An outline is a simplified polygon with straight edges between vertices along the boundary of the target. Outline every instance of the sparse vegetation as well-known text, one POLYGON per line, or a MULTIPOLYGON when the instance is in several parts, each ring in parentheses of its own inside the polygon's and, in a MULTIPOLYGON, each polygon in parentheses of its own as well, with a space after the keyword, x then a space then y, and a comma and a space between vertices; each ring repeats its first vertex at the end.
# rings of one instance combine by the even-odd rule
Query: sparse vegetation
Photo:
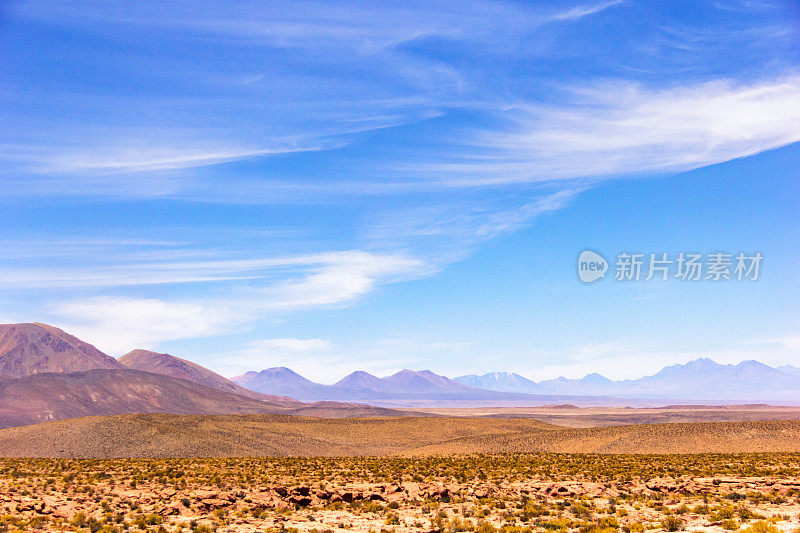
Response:
POLYGON ((230 531, 373 531, 508 532, 643 533, 649 531, 739 531, 743 533, 789 533, 800 527, 800 454, 593 455, 589 454, 531 454, 463 455, 402 458, 397 457, 90 460, 44 459, 0 460, 0 532, 32 530, 101 533, 220 533, 230 531))

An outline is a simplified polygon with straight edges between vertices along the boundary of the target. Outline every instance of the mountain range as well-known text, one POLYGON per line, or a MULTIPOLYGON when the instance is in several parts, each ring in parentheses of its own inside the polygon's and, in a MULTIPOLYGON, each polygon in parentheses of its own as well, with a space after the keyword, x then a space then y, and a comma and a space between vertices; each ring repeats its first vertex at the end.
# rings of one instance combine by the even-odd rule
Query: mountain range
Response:
POLYGON ((393 416, 414 414, 369 406, 327 402, 308 404, 286 397, 263 394, 248 390, 197 364, 166 354, 137 349, 118 360, 103 353, 93 346, 57 328, 45 324, 28 323, 0 325, 0 428, 9 427, 82 416, 142 413, 203 414, 296 414, 331 417, 364 416, 393 416))
POLYGON ((754 360, 724 366, 706 358, 666 367, 655 374, 638 379, 614 381, 594 372, 580 379, 561 378, 535 382, 518 374, 503 372, 462 376, 452 379, 427 371, 403 370, 384 378, 358 370, 331 385, 316 383, 283 366, 228 379, 187 359, 147 350, 133 350, 118 360, 66 332, 44 323, 0 325, 0 428, 80 416, 137 413, 210 414, 298 414, 329 417, 418 415, 398 408, 561 405, 637 407, 663 405, 669 403, 731 403, 756 402, 800 405, 800 369, 787 364, 776 369, 754 360))
MULTIPOLYGON (((477 388, 434 373, 428 370, 416 371, 405 369, 389 376, 380 378, 363 371, 353 372, 332 385, 316 383, 285 367, 275 367, 258 372, 251 371, 231 379, 236 383, 246 388, 267 394, 290 396, 301 401, 312 402, 326 400, 345 402, 361 402, 373 405, 392 407, 447 407, 493 405, 538 405, 564 403, 571 403, 583 405, 622 405, 619 399, 602 396, 573 396, 500 391, 477 388)), ((637 404, 636 400, 626 400, 626 404, 637 404)))
POLYGON ((537 382, 532 381, 517 374, 496 372, 480 375, 467 375, 454 378, 457 382, 476 387, 499 391, 538 394, 587 395, 604 395, 618 397, 691 400, 762 401, 800 403, 800 369, 789 365, 774 368, 754 360, 743 361, 737 364, 719 364, 708 358, 700 358, 687 363, 668 366, 654 374, 637 379, 614 381, 595 373, 576 379, 560 378, 537 382))
POLYGON ((378 405, 448 406, 473 405, 477 403, 517 405, 569 403, 579 405, 628 405, 632 406, 655 405, 662 401, 689 402, 720 402, 727 403, 759 401, 771 403, 800 404, 800 369, 787 365, 776 369, 756 361, 745 361, 735 365, 721 365, 705 357, 687 363, 669 366, 652 375, 633 380, 614 381, 594 372, 579 379, 559 378, 536 382, 515 373, 495 372, 482 375, 466 375, 451 379, 426 371, 403 370, 387 377, 380 378, 362 371, 354 372, 332 385, 318 384, 285 367, 272 368, 258 372, 250 372, 231 379, 242 386, 262 393, 291 396, 304 401, 317 401, 323 399, 343 401, 360 401, 378 405))

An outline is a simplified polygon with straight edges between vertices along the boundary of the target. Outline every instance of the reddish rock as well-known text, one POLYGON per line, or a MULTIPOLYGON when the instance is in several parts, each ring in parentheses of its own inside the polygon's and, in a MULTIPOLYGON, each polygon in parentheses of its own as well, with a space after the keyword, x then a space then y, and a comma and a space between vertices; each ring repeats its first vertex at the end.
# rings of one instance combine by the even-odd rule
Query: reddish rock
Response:
POLYGON ((292 495, 286 500, 290 503, 293 504, 297 507, 305 507, 311 504, 312 500, 308 497, 299 495, 292 495))
POLYGON ((231 502, 230 501, 217 498, 211 498, 207 499, 201 500, 201 504, 205 507, 209 509, 216 509, 230 506, 231 502))
POLYGON ((203 489, 197 489, 190 494, 193 498, 201 500, 210 499, 216 498, 219 493, 218 491, 203 489))

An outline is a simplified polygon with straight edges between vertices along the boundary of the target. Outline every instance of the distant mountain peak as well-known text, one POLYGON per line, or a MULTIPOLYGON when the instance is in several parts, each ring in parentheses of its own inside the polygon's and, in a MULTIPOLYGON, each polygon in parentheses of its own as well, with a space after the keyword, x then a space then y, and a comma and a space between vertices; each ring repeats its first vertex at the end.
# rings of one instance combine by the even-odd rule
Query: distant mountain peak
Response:
POLYGON ((316 384, 287 367, 282 366, 268 368, 257 372, 249 371, 242 375, 231 378, 232 382, 241 387, 264 394, 282 396, 288 396, 294 398, 303 397, 304 393, 314 388, 316 384))
POLYGON ((278 367, 272 367, 264 370, 261 372, 274 375, 279 375, 296 376, 303 377, 291 369, 284 366, 278 367))
POLYGON ((748 360, 742 361, 735 366, 744 367, 749 367, 768 368, 772 368, 765 364, 756 360, 748 360))
POLYGON ((491 372, 483 375, 467 375, 454 378, 454 381, 472 387, 480 389, 502 392, 537 393, 539 392, 537 384, 530 380, 518 374, 510 372, 491 372))
POLYGON ((707 357, 701 357, 684 364, 689 366, 706 367, 706 366, 713 367, 723 366, 712 359, 707 357))
POLYGON ((372 390, 380 385, 381 379, 365 371, 354 371, 337 382, 334 386, 344 388, 364 388, 372 390))
POLYGON ((590 383, 600 384, 613 383, 611 380, 600 374, 595 372, 596 373, 590 373, 583 377, 582 381, 590 383))

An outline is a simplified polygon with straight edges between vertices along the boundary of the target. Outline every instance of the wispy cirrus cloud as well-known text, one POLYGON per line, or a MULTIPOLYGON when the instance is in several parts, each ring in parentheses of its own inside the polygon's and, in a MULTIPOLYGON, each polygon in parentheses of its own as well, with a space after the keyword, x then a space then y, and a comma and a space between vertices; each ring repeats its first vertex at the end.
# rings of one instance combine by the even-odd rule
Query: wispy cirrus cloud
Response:
MULTIPOLYGON (((181 298, 166 299, 123 296, 98 296, 72 299, 49 305, 47 310, 53 322, 97 345, 101 349, 115 353, 138 346, 153 347, 165 341, 209 336, 232 331, 267 316, 276 316, 290 311, 350 304, 373 290, 379 285, 403 280, 429 273, 433 267, 419 260, 399 255, 374 254, 360 250, 262 260, 201 262, 161 265, 147 283, 208 282, 241 278, 243 271, 252 273, 244 277, 252 283, 239 289, 229 288, 222 295, 205 297, 201 300, 181 298), (157 277, 176 269, 186 271, 183 278, 171 277, 164 279, 157 277)), ((138 266, 130 266, 113 277, 121 285, 136 284, 138 266)), ((41 288, 42 281, 31 283, 27 286, 41 288)), ((292 348, 291 343, 285 343, 283 348, 292 348)), ((98 287, 105 287, 103 280, 98 287)))
MULTIPOLYGON (((2 201, 57 204, 69 231, 80 224, 171 235, 164 225, 186 218, 199 236, 224 219, 229 242, 146 249, 120 242, 112 256, 107 248, 90 245, 69 256, 63 244, 54 256, 14 248, 0 264, 0 285, 12 306, 49 310, 52 321, 81 333, 100 345, 124 349, 245 328, 264 317, 351 304, 388 283, 428 275, 470 254, 489 239, 526 227, 535 217, 564 208, 583 190, 604 178, 676 172, 756 153, 798 140, 797 28, 787 16, 794 7, 707 3, 695 12, 666 4, 656 9, 634 2, 579 0, 553 4, 467 0, 455 3, 189 3, 34 0, 10 4, 3 17, 14 31, 0 33, 5 68, 0 85, 0 163, 4 164, 2 201), (257 220, 291 231, 302 224, 302 238, 255 244, 240 237, 245 227, 257 220), (57 294, 61 304, 40 307, 28 297, 35 292, 57 294), (154 209, 131 205, 141 198, 154 209)), ((19 234, 57 219, 32 209, 19 234)))
POLYGON ((613 0, 610 1, 573 7, 565 11, 552 15, 552 20, 559 21, 566 21, 577 20, 584 17, 595 14, 622 3, 626 0, 613 0))
POLYGON ((435 267, 426 264, 420 260, 399 255, 379 255, 358 251, 327 255, 316 258, 319 262, 312 266, 311 270, 300 279, 288 280, 271 287, 264 289, 264 296, 268 298, 270 309, 293 309, 331 305, 349 301, 373 290, 377 284, 429 274, 435 271, 435 267))
POLYGON ((505 113, 509 123, 505 131, 484 130, 471 137, 467 145, 475 150, 469 156, 444 162, 407 165, 407 170, 443 176, 452 187, 469 187, 582 178, 593 178, 683 171, 750 155, 800 141, 800 77, 791 76, 752 84, 739 84, 724 80, 657 90, 626 82, 608 82, 588 87, 568 89, 561 105, 522 104, 511 108, 505 113))
POLYGON ((138 347, 154 347, 166 341, 208 336, 222 333, 250 318, 240 310, 229 309, 211 302, 185 301, 165 301, 161 299, 107 296, 67 301, 51 305, 49 310, 54 323, 110 354, 120 355, 138 347))
POLYGON ((431 272, 432 267, 421 260, 397 254, 384 254, 353 250, 293 256, 238 259, 211 259, 201 258, 179 261, 137 262, 127 261, 123 263, 72 267, 0 268, 0 286, 24 289, 37 289, 67 287, 93 288, 214 282, 218 281, 251 280, 281 281, 273 288, 274 306, 294 307, 304 302, 324 304, 354 297, 369 291, 376 279, 393 276, 401 277, 431 272))
POLYGON ((181 169, 206 166, 243 159, 318 150, 318 147, 311 146, 303 148, 250 149, 220 150, 217 146, 206 150, 193 150, 189 149, 167 150, 155 148, 142 150, 133 148, 106 149, 107 154, 94 154, 82 151, 78 154, 67 155, 61 154, 43 162, 37 170, 43 173, 62 172, 66 173, 89 172, 134 172, 181 169))
MULTIPOLYGON (((299 5, 167 6, 144 2, 135 6, 88 2, 58 4, 29 2, 12 7, 10 14, 18 20, 63 25, 113 43, 118 32, 138 34, 145 27, 160 55, 128 53, 124 69, 140 92, 118 93, 94 89, 81 81, 87 70, 110 68, 108 57, 90 52, 69 85, 50 103, 59 116, 78 116, 80 120, 51 120, 42 128, 37 116, 0 116, 8 125, 0 157, 33 175, 8 181, 14 194, 113 197, 177 197, 236 203, 259 203, 331 198, 364 194, 393 195, 577 177, 687 169, 747 155, 796 141, 797 78, 783 72, 737 82, 711 73, 688 80, 633 80, 633 65, 574 83, 556 77, 514 80, 487 75, 494 68, 511 68, 521 60, 538 72, 548 61, 589 53, 569 40, 571 22, 587 17, 624 17, 631 3, 613 0, 593 3, 569 3, 557 11, 548 6, 472 1, 465 5, 358 5, 353 10, 310 2, 299 5), (338 169, 335 179, 313 180, 304 175, 274 176, 267 172, 238 179, 233 192, 227 179, 202 179, 188 171, 230 162, 337 149, 391 127, 405 127, 455 113, 480 113, 495 126, 478 130, 455 126, 419 135, 390 166, 367 153, 359 156, 358 177, 346 167, 338 169), (192 43, 205 50, 209 37, 235 61, 210 65, 180 51, 192 43), (175 170, 187 171, 178 176, 163 174, 175 170)), ((646 41, 701 31, 708 55, 720 50, 719 21, 714 25, 656 25, 646 41)), ((761 47, 774 34, 749 34, 764 26, 741 24, 725 30, 741 36, 742 48, 761 47)), ((13 106, 28 106, 23 93, 6 91, 13 106)), ((794 36, 790 25, 783 32, 794 36)))
POLYGON ((538 217, 565 208, 586 186, 572 183, 569 187, 556 187, 554 192, 550 190, 535 190, 499 205, 484 198, 463 200, 442 205, 429 205, 395 209, 374 214, 370 222, 363 230, 363 236, 366 241, 378 246, 400 248, 412 246, 433 264, 444 265, 460 260, 486 242, 501 235, 519 230, 527 226, 538 217))
MULTIPOLYGON (((85 173, 122 172, 122 178, 104 178, 94 187, 68 186, 76 194, 118 194, 126 190, 135 197, 144 188, 148 195, 184 196, 198 200, 237 203, 327 202, 354 196, 386 196, 434 193, 457 189, 468 189, 585 178, 601 178, 683 171, 739 158, 800 141, 800 77, 790 76, 746 84, 723 80, 653 90, 638 84, 613 79, 583 87, 560 87, 562 98, 558 105, 520 101, 492 114, 502 121, 502 128, 460 130, 430 162, 427 156, 396 163, 388 173, 381 163, 362 162, 370 180, 275 180, 263 177, 239 179, 233 188, 223 182, 164 176, 132 178, 130 186, 125 186, 125 173, 197 167, 244 159, 327 149, 322 144, 260 150, 200 151, 167 149, 107 151, 104 155, 79 152, 66 156, 58 156, 46 162, 42 170, 85 173), (142 188, 142 180, 147 184, 154 178, 156 186, 142 188)), ((49 194, 62 188, 58 183, 45 183, 38 194, 49 194)), ((70 176, 64 176, 62 186, 70 185, 70 176)), ((342 146, 331 139, 329 145, 342 146)))

